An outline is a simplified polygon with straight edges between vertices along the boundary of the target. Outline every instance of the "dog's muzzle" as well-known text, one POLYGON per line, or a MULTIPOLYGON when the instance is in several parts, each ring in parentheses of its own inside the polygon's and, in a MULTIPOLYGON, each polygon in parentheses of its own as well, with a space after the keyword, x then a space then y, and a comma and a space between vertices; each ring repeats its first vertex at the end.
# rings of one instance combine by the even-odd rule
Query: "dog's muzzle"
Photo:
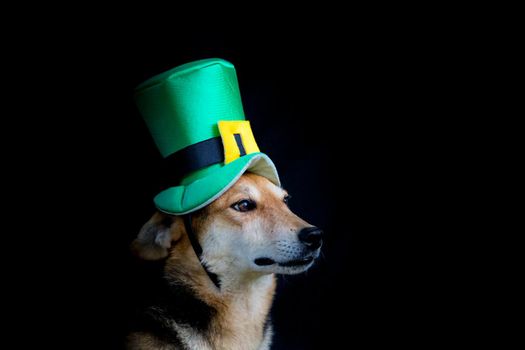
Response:
POLYGON ((298 238, 304 248, 303 249, 303 257, 298 258, 281 262, 276 261, 267 257, 261 257, 254 260, 254 263, 259 266, 267 266, 277 264, 282 267, 297 267, 310 264, 318 254, 317 250, 322 246, 323 240, 322 241, 323 231, 317 227, 308 227, 300 230, 298 234, 298 238))

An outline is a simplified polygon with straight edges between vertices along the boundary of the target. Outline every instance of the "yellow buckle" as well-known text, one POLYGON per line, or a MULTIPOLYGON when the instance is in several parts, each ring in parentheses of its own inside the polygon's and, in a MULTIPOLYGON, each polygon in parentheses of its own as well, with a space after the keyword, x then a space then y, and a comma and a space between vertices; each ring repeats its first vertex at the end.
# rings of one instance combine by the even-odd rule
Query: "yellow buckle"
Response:
POLYGON ((224 148, 225 164, 227 164, 237 159, 241 156, 253 153, 260 152, 255 140, 249 121, 219 121, 218 126, 224 148))

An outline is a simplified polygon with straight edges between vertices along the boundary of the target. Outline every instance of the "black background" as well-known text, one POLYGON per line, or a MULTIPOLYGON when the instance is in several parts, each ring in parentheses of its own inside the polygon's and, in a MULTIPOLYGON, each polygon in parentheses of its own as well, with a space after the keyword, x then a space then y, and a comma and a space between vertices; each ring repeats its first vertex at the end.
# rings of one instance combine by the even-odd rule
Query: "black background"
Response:
POLYGON ((192 60, 213 57, 225 58, 236 66, 246 117, 250 120, 260 148, 274 160, 285 188, 292 194, 291 208, 300 216, 325 230, 326 236, 323 253, 316 266, 303 275, 281 277, 272 312, 275 332, 273 349, 322 349, 329 343, 356 345, 417 345, 423 339, 440 342, 442 328, 437 328, 450 291, 438 282, 447 256, 434 259, 442 238, 441 204, 451 173, 439 166, 450 135, 441 132, 455 124, 446 118, 458 94, 448 83, 451 72, 463 63, 457 59, 455 46, 440 51, 441 40, 431 32, 419 33, 410 28, 391 30, 370 26, 334 33, 298 30, 244 35, 240 30, 192 30, 160 42, 138 31, 111 32, 108 36, 81 36, 73 43, 59 41, 60 55, 53 54, 54 46, 39 54, 47 58, 34 64, 33 84, 38 84, 46 112, 43 118, 34 117, 32 133, 41 146, 36 149, 48 162, 29 174, 28 184, 47 183, 39 198, 52 199, 39 223, 53 232, 40 235, 47 247, 39 252, 46 258, 29 260, 46 311, 38 312, 43 319, 60 312, 59 321, 52 328, 75 343, 105 344, 99 348, 116 348, 125 329, 129 308, 135 296, 133 264, 128 252, 128 245, 154 211, 151 198, 156 194, 160 157, 134 104, 133 88, 149 77, 192 60), (51 262, 50 274, 37 272, 43 260, 51 262))

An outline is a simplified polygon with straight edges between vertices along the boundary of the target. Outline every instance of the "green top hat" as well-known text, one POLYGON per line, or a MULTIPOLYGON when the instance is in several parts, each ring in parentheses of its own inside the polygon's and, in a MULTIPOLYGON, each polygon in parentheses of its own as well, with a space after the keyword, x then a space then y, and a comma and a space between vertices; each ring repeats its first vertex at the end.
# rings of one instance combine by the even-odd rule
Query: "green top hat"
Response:
POLYGON ((220 59, 205 59, 185 64, 158 75, 144 82, 136 88, 136 103, 165 162, 168 175, 172 177, 171 183, 155 197, 154 202, 159 210, 172 214, 187 214, 208 205, 233 185, 245 171, 249 171, 265 177, 277 185, 281 185, 274 165, 268 156, 260 152, 253 136, 249 122, 245 120, 235 69, 231 63, 220 59))

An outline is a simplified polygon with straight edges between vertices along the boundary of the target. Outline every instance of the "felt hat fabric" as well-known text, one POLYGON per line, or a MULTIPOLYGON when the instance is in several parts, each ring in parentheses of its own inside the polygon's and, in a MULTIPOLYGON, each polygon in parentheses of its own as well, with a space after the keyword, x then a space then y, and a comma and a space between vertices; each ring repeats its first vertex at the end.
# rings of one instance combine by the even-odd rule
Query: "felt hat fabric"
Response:
POLYGON ((139 110, 164 160, 169 183, 154 199, 156 207, 163 212, 180 215, 193 212, 209 204, 230 188, 244 172, 248 171, 266 177, 276 185, 280 185, 278 174, 271 159, 259 150, 249 123, 245 118, 235 68, 231 63, 221 59, 205 59, 185 64, 158 75, 144 82, 136 88, 135 99, 139 110))

